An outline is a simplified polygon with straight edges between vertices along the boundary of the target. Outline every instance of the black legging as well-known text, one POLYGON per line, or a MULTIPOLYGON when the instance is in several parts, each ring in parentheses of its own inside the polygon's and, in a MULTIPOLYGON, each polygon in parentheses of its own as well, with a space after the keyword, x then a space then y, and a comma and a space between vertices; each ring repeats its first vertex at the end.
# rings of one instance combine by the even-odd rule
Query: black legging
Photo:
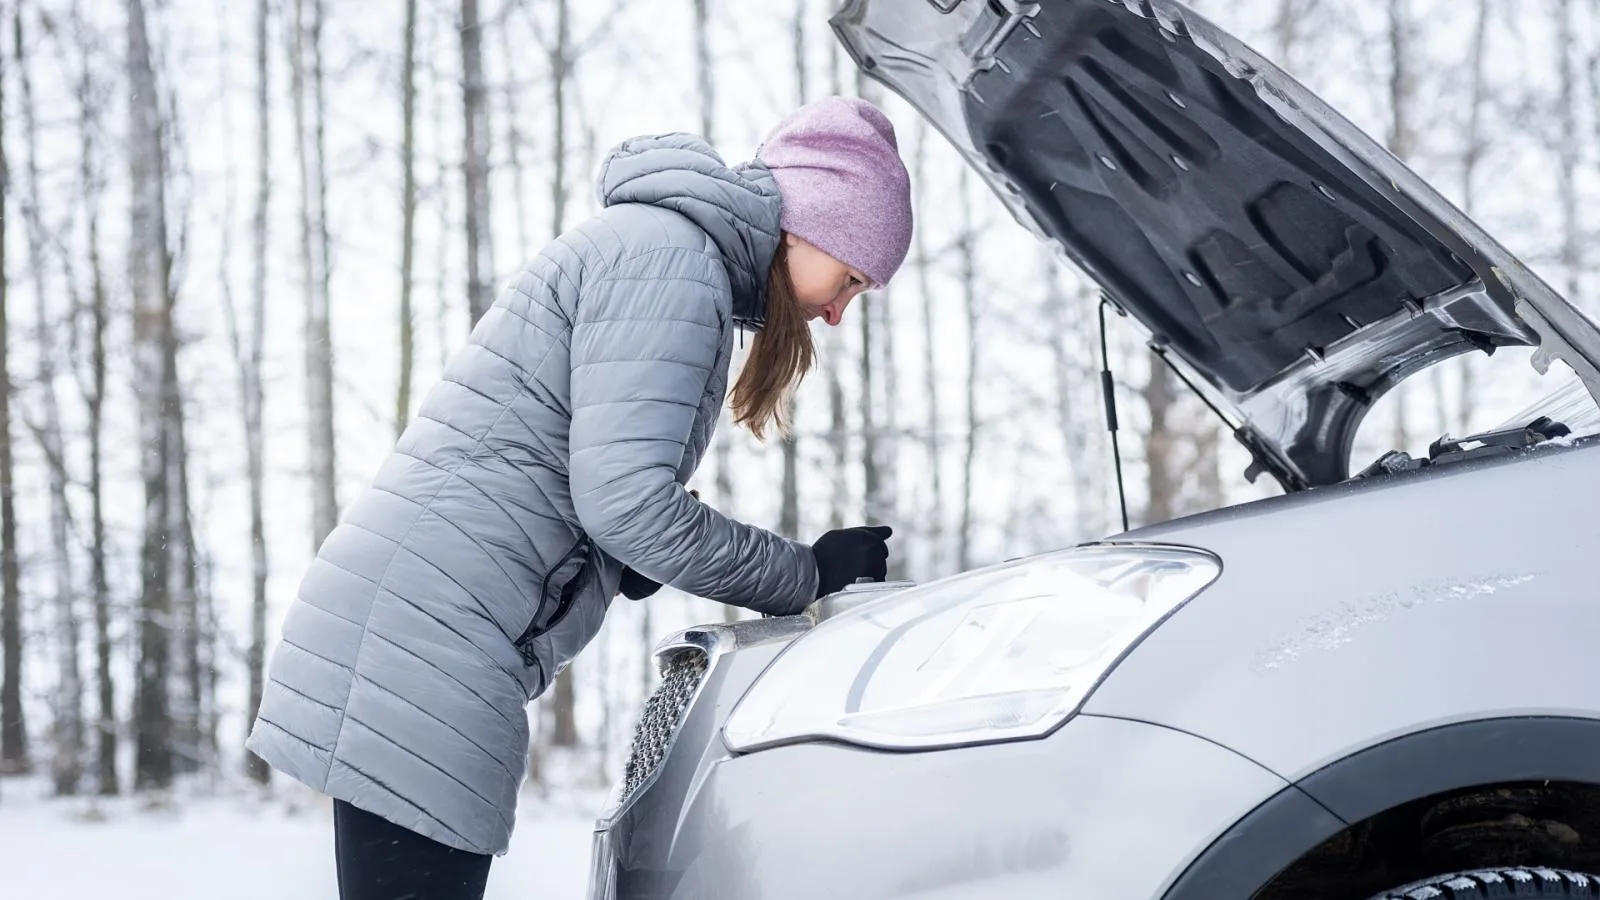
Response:
POLYGON ((452 848, 341 801, 334 800, 335 849, 340 900, 482 900, 492 857, 452 848))

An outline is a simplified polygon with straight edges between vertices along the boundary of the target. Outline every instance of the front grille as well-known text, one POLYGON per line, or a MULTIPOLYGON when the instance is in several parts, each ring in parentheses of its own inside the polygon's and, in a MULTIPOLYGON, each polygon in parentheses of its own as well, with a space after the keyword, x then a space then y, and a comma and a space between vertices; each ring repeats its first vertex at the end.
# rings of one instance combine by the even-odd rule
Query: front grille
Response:
POLYGON ((685 713, 708 668, 708 659, 705 652, 697 648, 685 647, 677 650, 662 661, 662 679, 643 707, 625 768, 622 788, 618 802, 625 802, 659 767, 670 743, 681 724, 685 713))

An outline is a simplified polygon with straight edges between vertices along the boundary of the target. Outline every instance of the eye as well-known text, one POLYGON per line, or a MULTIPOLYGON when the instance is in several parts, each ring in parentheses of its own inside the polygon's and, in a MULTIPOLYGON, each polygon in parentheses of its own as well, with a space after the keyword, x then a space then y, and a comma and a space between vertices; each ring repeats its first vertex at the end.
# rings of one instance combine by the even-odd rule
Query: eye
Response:
POLYGON ((852 274, 848 276, 849 283, 851 287, 859 286, 863 286, 866 282, 852 274))

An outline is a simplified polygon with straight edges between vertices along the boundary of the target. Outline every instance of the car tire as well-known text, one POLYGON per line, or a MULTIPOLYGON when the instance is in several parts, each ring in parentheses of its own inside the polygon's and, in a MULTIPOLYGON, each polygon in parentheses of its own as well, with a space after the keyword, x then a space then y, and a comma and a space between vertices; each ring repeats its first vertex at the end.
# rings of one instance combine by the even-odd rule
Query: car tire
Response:
POLYGON ((1600 876, 1543 867, 1509 867, 1505 868, 1464 871, 1418 881, 1376 894, 1371 900, 1489 900, 1493 898, 1600 898, 1600 876))

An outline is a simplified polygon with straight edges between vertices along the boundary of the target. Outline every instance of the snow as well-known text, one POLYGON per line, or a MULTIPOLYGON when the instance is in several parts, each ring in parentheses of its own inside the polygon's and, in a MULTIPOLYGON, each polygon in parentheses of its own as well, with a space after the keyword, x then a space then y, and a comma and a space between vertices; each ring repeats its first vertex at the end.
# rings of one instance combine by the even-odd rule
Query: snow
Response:
MULTIPOLYGON (((153 809, 125 797, 100 805, 100 817, 88 815, 89 801, 42 799, 44 785, 10 779, 0 789, 0 897, 39 900, 196 900, 226 897, 235 900, 336 897, 330 806, 326 800, 296 789, 280 789, 270 801, 246 795, 188 799, 167 809, 153 809)), ((593 815, 600 798, 587 795, 545 799, 525 793, 510 852, 493 862, 485 900, 562 900, 586 897, 593 815)))

